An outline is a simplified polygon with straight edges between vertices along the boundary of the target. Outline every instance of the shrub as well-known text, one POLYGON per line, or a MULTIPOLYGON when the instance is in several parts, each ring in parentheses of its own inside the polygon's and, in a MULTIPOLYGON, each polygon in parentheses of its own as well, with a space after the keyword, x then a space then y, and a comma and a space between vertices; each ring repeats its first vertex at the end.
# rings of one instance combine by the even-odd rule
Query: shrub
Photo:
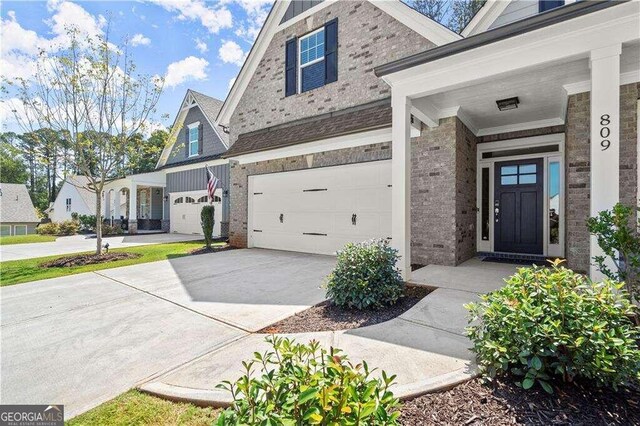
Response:
POLYGON ((58 235, 62 235, 66 236, 71 235, 75 235, 78 231, 78 227, 79 229, 78 223, 72 220, 68 220, 66 221, 62 221, 57 224, 58 228, 58 235))
POLYGON ((116 225, 118 224, 112 226, 106 223, 102 223, 102 235, 104 236, 117 235, 123 234, 123 231, 120 225, 116 225))
POLYGON ((508 280, 503 288, 481 297, 481 302, 466 305, 471 313, 471 322, 479 321, 468 329, 483 377, 490 379, 498 374, 511 373, 524 379, 519 384, 527 390, 537 382, 550 394, 553 390, 551 383, 555 378, 571 383, 577 376, 600 384, 616 387, 632 379, 640 378, 640 352, 636 339, 640 338, 640 334, 629 318, 634 309, 621 285, 608 280, 600 283, 593 283, 583 276, 561 266, 558 259, 548 268, 540 267, 522 268, 508 280))
POLYGON ((214 206, 210 205, 204 205, 201 211, 201 224, 203 231, 206 247, 210 248, 212 243, 214 223, 214 206))
POLYGON ((80 224, 80 229, 87 231, 94 232, 95 232, 96 220, 96 216, 94 215, 85 215, 79 214, 78 216, 78 220, 80 224))
POLYGON ((274 350, 262 354, 255 352, 253 361, 243 362, 245 374, 234 383, 226 382, 218 386, 231 392, 233 399, 233 405, 219 416, 217 425, 256 424, 290 424, 393 425, 397 424, 399 403, 389 388, 395 378, 382 372, 382 379, 373 379, 366 361, 354 366, 340 350, 332 348, 328 351, 320 347, 317 341, 313 341, 306 345, 296 343, 291 340, 273 336, 266 338, 274 350), (259 374, 255 374, 255 367, 259 368, 259 374))
POLYGON ((394 304, 404 293, 404 284, 399 271, 395 266, 398 259, 397 250, 391 248, 386 240, 372 240, 358 244, 348 243, 337 255, 337 263, 335 268, 328 278, 326 285, 328 298, 338 306, 361 309, 379 308, 389 304, 394 304))
POLYGON ((71 215, 71 219, 76 222, 79 222, 79 213, 75 212, 72 212, 71 215))
POLYGON ((36 232, 41 235, 58 235, 59 231, 59 229, 58 224, 51 222, 47 223, 40 223, 36 229, 36 232))
POLYGON ((630 207, 617 203, 612 210, 601 211, 597 216, 588 219, 587 224, 590 233, 596 237, 599 246, 604 251, 604 256, 595 256, 593 259, 597 268, 606 276, 615 281, 624 282, 632 300, 640 301, 640 237, 637 230, 638 223, 632 220, 634 210, 630 207), (611 269, 607 263, 608 258, 613 263, 614 269, 611 269))

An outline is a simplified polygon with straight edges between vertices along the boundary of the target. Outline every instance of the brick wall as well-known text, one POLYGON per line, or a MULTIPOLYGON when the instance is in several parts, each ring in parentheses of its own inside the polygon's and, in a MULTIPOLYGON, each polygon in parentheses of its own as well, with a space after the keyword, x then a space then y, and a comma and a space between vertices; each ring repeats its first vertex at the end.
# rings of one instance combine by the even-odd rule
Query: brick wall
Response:
POLYGON ((477 250, 476 239, 476 206, 477 188, 476 184, 477 170, 477 138, 460 120, 456 120, 456 237, 456 265, 475 256, 477 250))
POLYGON ((325 7, 313 15, 276 33, 236 108, 230 121, 230 142, 234 142, 240 134, 323 113, 338 110, 389 97, 390 88, 373 74, 373 67, 435 47, 432 43, 382 11, 367 1, 341 1, 325 7), (294 36, 300 36, 337 17, 338 21, 339 60, 338 81, 310 91, 288 97, 284 97, 284 53, 286 40, 294 36))
MULTIPOLYGON (((590 213, 590 92, 570 95, 568 102, 566 132, 566 254, 568 266, 576 270, 585 272, 589 270, 590 261, 589 246, 589 234, 585 225, 590 213)), ((637 183, 637 113, 638 85, 634 84, 621 86, 620 91, 620 199, 625 204, 636 205, 637 183)))

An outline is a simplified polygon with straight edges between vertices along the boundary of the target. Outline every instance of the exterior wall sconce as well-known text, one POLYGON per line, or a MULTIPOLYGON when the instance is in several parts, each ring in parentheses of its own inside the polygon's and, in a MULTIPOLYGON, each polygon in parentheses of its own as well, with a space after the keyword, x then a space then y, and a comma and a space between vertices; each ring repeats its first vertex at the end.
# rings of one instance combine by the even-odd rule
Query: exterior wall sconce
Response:
POLYGON ((500 111, 504 111, 508 110, 517 109, 519 104, 519 98, 517 97, 511 97, 513 98, 509 98, 496 101, 497 106, 500 111))
POLYGON ((168 195, 164 195, 163 198, 163 199, 165 202, 168 201, 169 197, 168 195))

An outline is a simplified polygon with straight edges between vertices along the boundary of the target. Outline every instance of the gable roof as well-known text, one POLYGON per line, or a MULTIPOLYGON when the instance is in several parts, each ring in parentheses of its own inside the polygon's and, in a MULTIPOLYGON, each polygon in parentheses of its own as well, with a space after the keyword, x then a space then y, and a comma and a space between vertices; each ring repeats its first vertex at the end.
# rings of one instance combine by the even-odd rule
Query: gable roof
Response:
POLYGON ((216 118, 223 104, 223 101, 203 94, 190 89, 188 89, 182 102, 180 110, 177 115, 172 126, 168 141, 163 150, 156 166, 156 170, 164 167, 169 156, 177 139, 178 134, 183 124, 187 114, 190 108, 195 107, 199 108, 222 143, 227 149, 229 145, 228 135, 225 131, 224 127, 218 124, 216 118))
POLYGON ((89 190, 87 187, 89 183, 89 179, 85 176, 81 175, 68 175, 64 181, 63 185, 70 185, 74 187, 80 198, 85 204, 90 211, 95 210, 96 200, 96 196, 95 192, 89 190))
POLYGON ((0 183, 0 221, 5 223, 9 222, 28 223, 36 223, 40 221, 36 214, 36 212, 28 192, 26 185, 22 184, 18 184, 0 183))
MULTIPOLYGON (((228 125, 232 114, 241 98, 276 32, 293 24, 299 20, 333 3, 338 0, 326 0, 310 8, 304 13, 286 21, 281 26, 280 23, 289 5, 292 0, 276 0, 271 9, 226 99, 217 117, 217 121, 223 125, 228 125)), ((461 36, 417 11, 399 0, 366 0, 403 24, 429 40, 438 46, 461 39, 461 36)))

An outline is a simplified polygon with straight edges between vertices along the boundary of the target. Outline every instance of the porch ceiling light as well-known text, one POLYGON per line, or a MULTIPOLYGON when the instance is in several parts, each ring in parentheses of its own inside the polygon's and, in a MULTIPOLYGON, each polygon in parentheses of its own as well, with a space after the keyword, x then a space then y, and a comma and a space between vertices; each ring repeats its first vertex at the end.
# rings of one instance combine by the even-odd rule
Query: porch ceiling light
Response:
POLYGON ((517 97, 511 97, 513 98, 509 98, 495 101, 499 110, 502 111, 510 110, 518 108, 519 102, 519 98, 517 97))

